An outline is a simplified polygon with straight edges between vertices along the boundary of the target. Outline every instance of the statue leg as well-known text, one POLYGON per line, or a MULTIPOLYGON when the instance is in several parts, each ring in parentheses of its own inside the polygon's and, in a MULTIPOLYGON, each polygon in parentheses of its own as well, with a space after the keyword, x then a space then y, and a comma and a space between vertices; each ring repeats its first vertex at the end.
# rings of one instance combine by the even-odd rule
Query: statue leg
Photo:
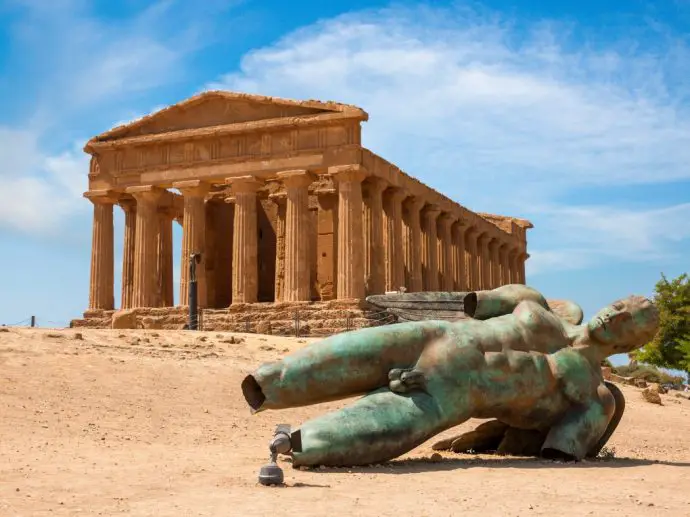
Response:
POLYGON ((369 394, 341 410, 320 416, 303 424, 292 436, 293 448, 293 466, 350 466, 375 464, 393 459, 413 449, 440 432, 468 419, 468 415, 454 415, 451 422, 433 396, 421 391, 400 395, 383 388, 369 394))
POLYGON ((449 323, 445 322, 414 322, 369 328, 338 334, 311 344, 285 357, 281 360, 263 365, 243 380, 242 387, 243 394, 252 411, 256 412, 268 409, 278 409, 316 404, 363 394, 388 385, 390 381, 389 372, 394 369, 408 369, 414 366, 428 343, 435 341, 449 323))

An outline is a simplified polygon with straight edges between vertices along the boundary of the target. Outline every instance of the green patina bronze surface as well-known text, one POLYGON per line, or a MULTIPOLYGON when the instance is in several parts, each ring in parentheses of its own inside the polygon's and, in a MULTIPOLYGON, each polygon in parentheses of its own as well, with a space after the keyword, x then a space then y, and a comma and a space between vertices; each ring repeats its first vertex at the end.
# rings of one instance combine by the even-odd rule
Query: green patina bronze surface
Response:
MULTIPOLYGON (((630 296, 603 309, 585 325, 578 325, 578 306, 566 304, 564 313, 557 314, 539 292, 524 286, 510 285, 490 291, 471 293, 443 293, 435 299, 427 292, 427 311, 446 311, 451 303, 457 304, 448 312, 457 312, 460 294, 465 319, 414 321, 338 334, 310 345, 278 361, 264 365, 243 381, 242 390, 253 412, 314 404, 359 395, 365 395, 341 410, 322 415, 301 425, 292 435, 293 466, 344 466, 369 464, 390 460, 416 447, 438 433, 472 418, 494 418, 508 428, 540 436, 541 455, 582 459, 601 442, 614 416, 616 400, 601 377, 600 363, 603 358, 640 347, 655 335, 658 324, 658 312, 648 299, 630 296)), ((407 304, 403 296, 395 303, 407 304)))

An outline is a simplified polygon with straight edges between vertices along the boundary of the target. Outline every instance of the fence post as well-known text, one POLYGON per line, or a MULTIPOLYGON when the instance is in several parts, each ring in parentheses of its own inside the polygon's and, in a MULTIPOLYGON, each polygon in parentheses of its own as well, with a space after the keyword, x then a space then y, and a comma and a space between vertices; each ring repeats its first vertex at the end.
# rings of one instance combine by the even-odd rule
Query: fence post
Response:
POLYGON ((250 324, 248 316, 245 320, 245 333, 250 333, 250 324))
POLYGON ((300 333, 300 326, 299 311, 295 311, 294 315, 294 319, 295 337, 299 337, 300 333))
POLYGON ((30 326, 33 327, 35 327, 36 321, 36 317, 32 315, 31 318, 31 322, 30 326))

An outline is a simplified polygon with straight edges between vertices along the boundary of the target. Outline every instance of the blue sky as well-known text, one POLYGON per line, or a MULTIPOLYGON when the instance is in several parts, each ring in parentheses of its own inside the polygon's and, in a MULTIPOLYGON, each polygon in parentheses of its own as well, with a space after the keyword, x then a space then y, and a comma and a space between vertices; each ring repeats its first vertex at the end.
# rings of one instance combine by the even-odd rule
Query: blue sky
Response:
MULTIPOLYGON (((227 1, 3 0, 0 6, 0 265, 4 273, 0 293, 0 323, 14 323, 35 314, 40 324, 65 324, 87 307, 92 205, 80 196, 86 188, 88 160, 80 149, 89 137, 211 87, 302 99, 335 100, 359 105, 371 114, 363 130, 364 145, 473 210, 528 217, 536 226, 529 234, 528 283, 551 297, 575 299, 589 316, 611 300, 633 293, 650 295, 661 273, 674 277, 687 270, 690 247, 690 29, 690 1, 517 1, 393 3, 356 0, 323 2, 227 1)), ((123 217, 116 215, 116 256, 119 263, 123 217)))

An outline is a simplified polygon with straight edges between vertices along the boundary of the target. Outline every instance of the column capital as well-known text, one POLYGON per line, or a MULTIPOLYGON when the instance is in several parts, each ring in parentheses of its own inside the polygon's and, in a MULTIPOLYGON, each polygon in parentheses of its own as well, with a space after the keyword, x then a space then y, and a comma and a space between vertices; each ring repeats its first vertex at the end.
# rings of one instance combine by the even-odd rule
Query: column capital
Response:
POLYGON ((471 228, 467 223, 467 222, 462 220, 462 219, 455 216, 455 220, 452 224, 452 233, 458 233, 463 234, 467 233, 471 228))
POLYGON ((315 181, 316 175, 305 169, 299 169, 297 170, 290 170, 277 173, 277 177, 283 184, 286 188, 303 188, 308 186, 315 181))
POLYGON ((472 224, 467 224, 465 231, 467 237, 470 238, 475 237, 476 239, 479 235, 479 232, 477 227, 472 224))
POLYGON ((328 173, 336 182, 356 182, 361 183, 369 174, 367 170, 362 166, 358 164, 351 164, 349 165, 332 166, 328 168, 328 173))
POLYGON ((413 211, 420 212, 423 208, 427 202, 423 198, 416 196, 410 196, 404 200, 404 204, 408 210, 413 211))
POLYGON ((433 204, 428 204, 423 207, 422 211, 425 217, 435 218, 438 217, 441 212, 441 208, 437 205, 433 204))
POLYGON ((375 193, 382 194, 385 189, 390 185, 385 179, 377 176, 370 176, 365 179, 362 185, 363 191, 367 194, 373 194, 375 193))
POLYGON ((140 186, 128 187, 125 192, 132 195, 138 202, 145 201, 149 201, 154 202, 159 200, 162 195, 167 191, 159 187, 152 185, 146 185, 144 186, 140 186))
POLYGON ((438 221, 441 226, 445 228, 446 227, 450 228, 455 221, 456 221, 458 217, 451 213, 446 212, 442 212, 438 217, 438 221))
POLYGON ((173 182, 173 187, 179 190, 184 197, 204 197, 210 192, 211 185, 200 180, 186 180, 186 181, 173 182))
POLYGON ((263 186, 263 182, 259 180, 255 177, 250 175, 243 176, 228 178, 225 179, 225 183, 230 186, 234 194, 245 193, 256 193, 260 187, 263 186))
POLYGON ((492 238, 490 234, 485 230, 478 229, 478 242, 482 243, 488 243, 491 239, 492 238))
POLYGON ((408 193, 406 189, 398 186, 390 186, 385 189, 383 193, 393 202, 398 202, 402 203, 403 200, 408 197, 408 193))
POLYGON ((134 211, 136 208, 136 200, 132 197, 128 196, 126 197, 122 197, 117 200, 117 204, 121 207, 122 210, 126 212, 134 211))
POLYGON ((456 219, 456 223, 459 227, 463 227, 466 231, 469 231, 473 226, 473 225, 470 219, 469 221, 464 215, 459 214, 455 214, 456 219))
POLYGON ((114 204, 118 203, 119 195, 115 191, 111 190, 91 190, 83 193, 83 197, 90 200, 94 204, 114 204))

